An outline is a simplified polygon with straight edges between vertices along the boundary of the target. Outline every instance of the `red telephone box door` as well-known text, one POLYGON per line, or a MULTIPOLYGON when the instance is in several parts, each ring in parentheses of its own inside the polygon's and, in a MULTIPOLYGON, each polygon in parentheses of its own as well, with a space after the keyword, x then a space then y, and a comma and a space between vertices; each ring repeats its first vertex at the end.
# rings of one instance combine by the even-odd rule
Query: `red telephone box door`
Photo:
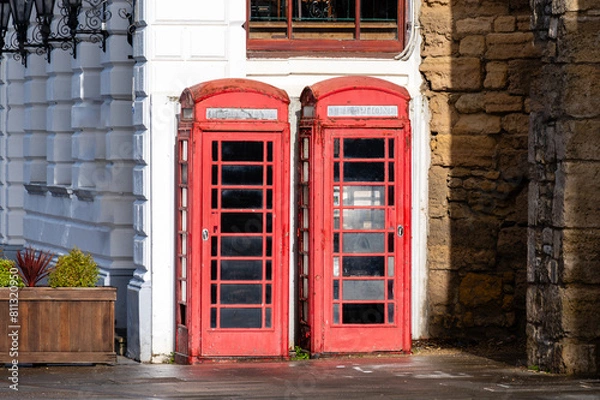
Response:
POLYGON ((206 82, 186 89, 182 95, 178 138, 177 197, 177 255, 176 318, 177 328, 175 360, 179 363, 193 363, 210 357, 284 357, 288 356, 289 280, 289 171, 290 135, 288 117, 289 100, 284 91, 253 80, 232 78, 206 82))
POLYGON ((324 242, 324 309, 323 352, 364 352, 402 350, 402 320, 406 315, 405 261, 402 242, 406 240, 404 236, 402 175, 397 169, 402 166, 401 155, 405 154, 402 140, 398 139, 394 130, 346 130, 332 129, 325 132, 324 199, 324 209, 332 212, 323 214, 324 231, 330 233, 331 240, 324 242))
POLYGON ((280 133, 249 135, 241 140, 239 134, 225 133, 204 133, 202 144, 204 154, 209 156, 202 166, 203 182, 203 230, 202 289, 204 306, 201 311, 202 331, 202 354, 206 356, 262 356, 280 354, 282 346, 282 309, 288 302, 282 298, 283 288, 282 254, 283 238, 281 230, 275 229, 283 206, 281 192, 282 173, 281 144, 282 138, 280 133))

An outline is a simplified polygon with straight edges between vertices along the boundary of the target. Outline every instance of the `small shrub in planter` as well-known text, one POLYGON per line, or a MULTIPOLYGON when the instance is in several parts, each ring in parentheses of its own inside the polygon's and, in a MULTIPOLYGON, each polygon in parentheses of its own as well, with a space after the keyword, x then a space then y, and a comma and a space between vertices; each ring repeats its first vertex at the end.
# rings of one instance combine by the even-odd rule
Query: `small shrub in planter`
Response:
POLYGON ((52 268, 48 276, 48 284, 52 287, 95 287, 98 280, 99 274, 99 270, 96 263, 90 254, 85 254, 77 248, 73 248, 69 253, 59 257, 54 268, 52 268))
POLYGON ((19 274, 14 261, 7 259, 0 259, 0 287, 14 287, 12 286, 20 287, 24 286, 23 280, 19 274))
MULTIPOLYGON (((19 346, 18 363, 107 363, 112 364, 116 363, 116 355, 114 347, 114 306, 117 295, 115 287, 95 287, 99 274, 98 267, 90 254, 85 254, 75 247, 67 254, 59 256, 54 267, 48 266, 52 257, 46 253, 41 255, 32 250, 23 252, 21 260, 34 260, 26 271, 38 273, 27 274, 28 284, 40 282, 39 276, 47 273, 49 287, 24 287, 15 292, 13 288, 0 288, 0 363, 15 363, 10 352, 12 344, 9 326, 19 323, 19 346), (11 303, 18 294, 18 316, 13 311, 11 303)), ((4 269, 0 259, 0 280, 4 269)))
POLYGON ((20 275, 25 285, 29 287, 34 287, 38 285, 40 281, 47 277, 51 270, 50 263, 54 257, 54 253, 36 250, 32 248, 25 248, 23 251, 19 250, 16 255, 17 263, 20 269, 20 275))

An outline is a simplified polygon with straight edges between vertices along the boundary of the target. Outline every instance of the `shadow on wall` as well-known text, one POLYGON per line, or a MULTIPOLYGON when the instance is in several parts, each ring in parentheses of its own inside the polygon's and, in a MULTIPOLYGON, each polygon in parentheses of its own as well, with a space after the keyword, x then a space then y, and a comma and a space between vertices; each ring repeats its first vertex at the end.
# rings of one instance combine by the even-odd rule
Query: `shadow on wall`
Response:
POLYGON ((528 145, 529 93, 531 80, 538 67, 539 53, 533 42, 533 34, 530 28, 530 8, 527 0, 473 2, 459 0, 448 4, 441 2, 424 2, 421 8, 421 24, 424 38, 422 72, 428 86, 428 96, 432 115, 431 126, 430 213, 428 247, 428 275, 429 333, 431 337, 467 341, 523 339, 525 335, 525 309, 527 246, 528 145))

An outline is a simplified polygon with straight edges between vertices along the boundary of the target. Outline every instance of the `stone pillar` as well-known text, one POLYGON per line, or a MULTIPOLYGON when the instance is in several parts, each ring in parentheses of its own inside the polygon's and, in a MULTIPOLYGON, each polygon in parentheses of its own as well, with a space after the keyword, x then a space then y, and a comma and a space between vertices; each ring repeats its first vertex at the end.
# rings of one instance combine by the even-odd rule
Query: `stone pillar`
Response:
POLYGON ((24 125, 25 135, 24 139, 25 165, 25 182, 29 184, 41 185, 45 186, 46 182, 46 110, 47 106, 46 93, 46 60, 42 57, 36 55, 32 55, 27 58, 28 66, 25 70, 25 77, 24 88, 25 96, 24 125))
POLYGON ((110 35, 107 39, 106 53, 101 53, 100 94, 102 99, 101 118, 102 134, 96 136, 96 143, 100 153, 96 159, 95 185, 97 194, 95 201, 98 205, 97 221, 107 228, 109 232, 108 245, 105 249, 105 256, 111 261, 100 268, 106 285, 117 287, 118 293, 116 307, 116 328, 124 331, 127 327, 127 286, 135 268, 133 264, 133 224, 132 205, 134 200, 133 193, 133 170, 132 149, 133 145, 132 112, 132 48, 127 39, 128 20, 119 17, 119 9, 130 10, 130 2, 122 0, 113 0, 110 5, 110 10, 113 16, 108 22, 107 29, 110 35))
POLYGON ((598 44, 598 28, 600 24, 600 5, 595 1, 536 0, 532 2, 536 42, 542 53, 542 65, 532 91, 532 112, 530 120, 529 164, 532 177, 529 200, 528 284, 527 307, 528 363, 555 372, 594 376, 599 372, 600 352, 600 316, 596 310, 600 295, 600 48, 598 44))
POLYGON ((0 177, 1 192, 0 201, 0 237, 2 241, 4 256, 12 256, 11 252, 19 248, 24 242, 23 238, 24 196, 24 130, 24 69, 20 62, 14 60, 9 55, 5 55, 1 62, 2 84, 2 90, 0 98, 1 112, 0 122, 1 126, 1 169, 2 173, 0 177))
POLYGON ((72 107, 72 127, 74 131, 72 138, 72 186, 75 194, 82 198, 84 191, 90 192, 95 190, 96 182, 96 158, 102 158, 104 153, 101 139, 103 135, 100 122, 101 121, 100 74, 102 68, 100 64, 100 57, 101 51, 96 44, 88 43, 80 43, 78 47, 78 58, 72 61, 73 65, 72 86, 72 98, 74 103, 72 107))
POLYGON ((46 112, 47 128, 49 132, 47 138, 47 165, 46 182, 49 187, 62 187, 71 185, 71 142, 72 138, 71 117, 72 100, 71 95, 71 81, 72 71, 70 54, 63 51, 52 52, 52 63, 47 64, 48 78, 46 83, 47 87, 48 105, 46 112))

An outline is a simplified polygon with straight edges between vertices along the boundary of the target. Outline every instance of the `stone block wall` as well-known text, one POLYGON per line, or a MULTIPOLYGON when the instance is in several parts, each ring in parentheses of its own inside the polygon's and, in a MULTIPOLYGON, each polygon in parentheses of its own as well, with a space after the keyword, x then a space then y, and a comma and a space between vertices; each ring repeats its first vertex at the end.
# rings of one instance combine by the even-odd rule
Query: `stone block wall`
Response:
POLYGON ((515 335, 524 336, 525 316, 528 170, 527 160, 530 83, 538 68, 539 52, 535 46, 531 29, 529 3, 524 0, 501 1, 427 0, 421 4, 420 23, 423 37, 421 70, 426 84, 425 91, 431 111, 431 150, 428 255, 428 334, 433 337, 474 339, 499 338, 515 335))
POLYGON ((532 2, 536 43, 542 53, 540 73, 532 88, 532 106, 529 155, 530 174, 528 281, 527 312, 528 362, 545 370, 582 375, 595 375, 599 372, 600 352, 600 315, 597 311, 597 302, 600 297, 600 37, 598 33, 600 25, 600 3, 593 0, 535 0, 532 2))

